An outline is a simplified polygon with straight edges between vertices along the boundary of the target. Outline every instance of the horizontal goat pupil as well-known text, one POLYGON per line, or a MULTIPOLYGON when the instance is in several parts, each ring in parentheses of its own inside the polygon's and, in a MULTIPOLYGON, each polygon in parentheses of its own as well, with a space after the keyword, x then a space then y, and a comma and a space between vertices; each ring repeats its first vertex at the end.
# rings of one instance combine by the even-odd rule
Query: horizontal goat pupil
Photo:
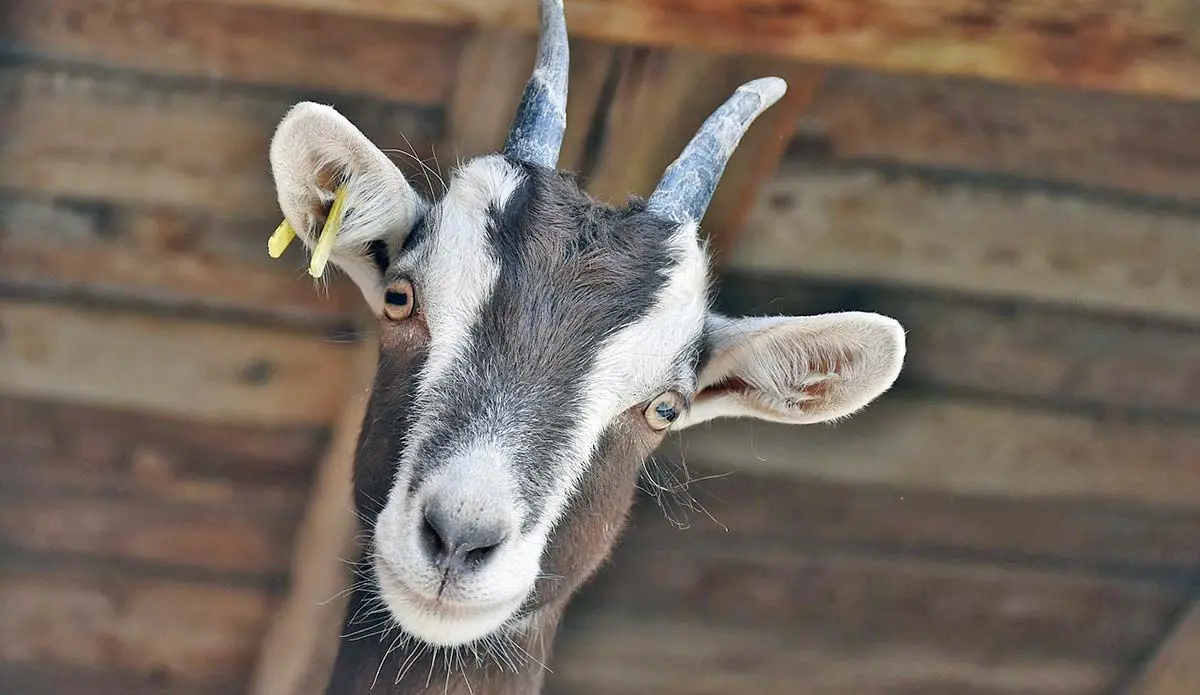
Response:
POLYGON ((388 290, 385 295, 385 301, 390 304, 398 305, 402 306, 408 304, 408 295, 405 293, 393 290, 388 290))
POLYGON ((668 404, 662 403, 657 406, 656 409, 657 414, 665 420, 671 421, 675 419, 676 414, 674 408, 668 404))

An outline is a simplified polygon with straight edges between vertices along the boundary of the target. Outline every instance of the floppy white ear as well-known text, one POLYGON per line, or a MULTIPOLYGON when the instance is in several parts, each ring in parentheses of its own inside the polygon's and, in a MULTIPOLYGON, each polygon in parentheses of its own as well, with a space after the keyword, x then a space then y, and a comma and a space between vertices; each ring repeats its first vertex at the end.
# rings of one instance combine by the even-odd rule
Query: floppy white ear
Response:
POLYGON ((711 313, 706 327, 712 351, 699 376, 699 388, 691 410, 677 421, 673 429, 681 429, 719 417, 747 417, 792 424, 811 424, 846 417, 870 403, 893 385, 901 370, 906 348, 903 328, 896 320, 873 313, 848 312, 802 317, 762 317, 730 318, 711 313))
MULTIPOLYGON (((321 277, 328 262, 342 270, 357 284, 374 313, 381 314, 383 307, 382 273, 408 235, 426 205, 393 162, 356 127, 332 107, 304 101, 291 108, 277 128, 270 145, 269 158, 280 208, 295 234, 312 255, 311 275, 321 277), (337 190, 343 191, 343 203, 334 206, 337 190)), ((278 254, 289 235, 283 226, 272 239, 272 254, 278 254)))

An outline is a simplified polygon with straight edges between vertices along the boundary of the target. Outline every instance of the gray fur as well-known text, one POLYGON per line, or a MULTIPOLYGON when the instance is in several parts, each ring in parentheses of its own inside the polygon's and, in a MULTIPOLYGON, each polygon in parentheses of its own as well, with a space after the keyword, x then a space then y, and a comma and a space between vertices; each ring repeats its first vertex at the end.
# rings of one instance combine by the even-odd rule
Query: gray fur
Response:
MULTIPOLYGON (((499 260, 500 276, 489 303, 483 307, 471 331, 469 346, 439 383, 429 385, 438 398, 422 416, 435 425, 415 458, 419 463, 409 485, 412 491, 448 457, 448 452, 487 431, 502 433, 519 447, 516 455, 522 494, 534 521, 553 482, 555 453, 567 445, 579 418, 578 386, 592 369, 604 338, 646 316, 676 263, 666 245, 675 227, 638 206, 617 209, 602 205, 586 195, 569 176, 514 162, 526 171, 526 179, 503 210, 493 210, 488 234, 493 256, 499 260)), ((420 254, 420 241, 410 252, 420 254)), ((680 357, 694 362, 694 354, 680 357)))

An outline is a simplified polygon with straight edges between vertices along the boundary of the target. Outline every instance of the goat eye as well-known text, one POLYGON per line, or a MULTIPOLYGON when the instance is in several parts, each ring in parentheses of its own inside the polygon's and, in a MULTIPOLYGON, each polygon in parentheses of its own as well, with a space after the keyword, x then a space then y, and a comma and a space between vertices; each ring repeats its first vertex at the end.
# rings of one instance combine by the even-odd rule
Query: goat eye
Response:
POLYGON ((654 399, 647 407, 644 414, 649 425, 656 430, 664 430, 677 420, 683 407, 682 398, 674 392, 665 392, 654 399))
POLYGON ((399 321, 411 315, 413 308, 413 286, 408 280, 398 280, 391 283, 386 290, 384 296, 384 313, 389 320, 399 321))

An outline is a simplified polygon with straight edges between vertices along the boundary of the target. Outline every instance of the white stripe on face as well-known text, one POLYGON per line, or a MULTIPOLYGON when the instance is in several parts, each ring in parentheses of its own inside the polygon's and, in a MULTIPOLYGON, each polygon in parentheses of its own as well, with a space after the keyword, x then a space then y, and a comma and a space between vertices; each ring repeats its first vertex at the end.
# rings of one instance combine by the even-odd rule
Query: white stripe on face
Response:
POLYGON ((474 160, 457 170, 446 195, 431 212, 427 223, 431 225, 424 247, 414 257, 401 259, 400 268, 419 273, 419 298, 429 330, 428 357, 418 380, 417 395, 418 403, 428 402, 433 387, 468 346, 471 327, 492 295, 500 270, 499 261, 493 254, 488 237, 489 209, 504 209, 514 191, 522 185, 524 175, 498 154, 474 160))
POLYGON ((591 373, 580 386, 582 413, 570 446, 564 453, 554 493, 549 496, 537 528, 540 535, 548 534, 556 523, 583 475, 605 429, 620 413, 638 403, 653 398, 666 389, 677 388, 687 395, 694 387, 694 373, 680 362, 680 356, 696 344, 703 330, 707 307, 707 259, 698 241, 696 222, 679 226, 669 241, 669 247, 677 261, 650 311, 640 319, 611 336, 599 351, 591 373))

